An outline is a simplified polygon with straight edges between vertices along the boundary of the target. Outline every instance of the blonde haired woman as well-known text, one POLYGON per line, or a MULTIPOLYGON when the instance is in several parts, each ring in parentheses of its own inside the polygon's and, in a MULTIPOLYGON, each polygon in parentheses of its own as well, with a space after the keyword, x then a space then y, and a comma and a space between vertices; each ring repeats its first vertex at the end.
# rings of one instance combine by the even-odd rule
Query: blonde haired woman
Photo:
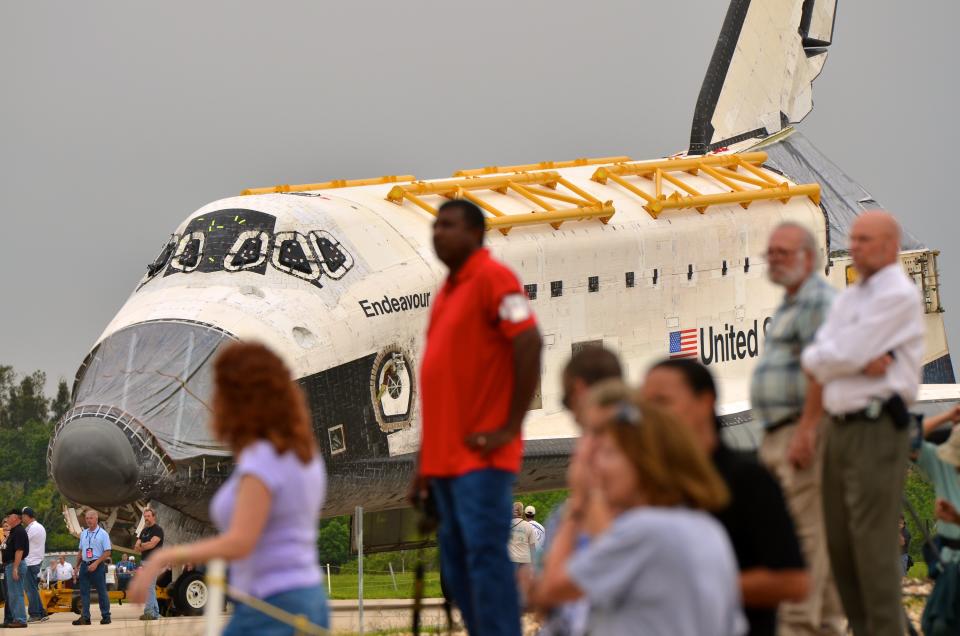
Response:
POLYGON ((737 561, 723 527, 707 512, 726 506, 729 496, 724 483, 687 431, 651 405, 632 400, 610 400, 627 395, 624 387, 606 383, 595 390, 591 400, 606 412, 590 453, 576 454, 567 475, 572 494, 546 560, 543 575, 529 586, 530 601, 542 610, 585 596, 590 606, 589 633, 679 636, 740 636, 748 628, 740 608, 737 561), (589 545, 576 551, 577 538, 585 533, 591 537, 589 545))

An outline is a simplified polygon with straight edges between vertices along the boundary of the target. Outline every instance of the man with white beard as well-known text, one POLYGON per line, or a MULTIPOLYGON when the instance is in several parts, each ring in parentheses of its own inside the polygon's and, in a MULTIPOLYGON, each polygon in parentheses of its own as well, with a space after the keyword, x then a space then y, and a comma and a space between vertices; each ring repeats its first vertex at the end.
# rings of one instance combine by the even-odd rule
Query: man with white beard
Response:
POLYGON ((816 240, 809 230, 798 224, 788 222, 778 226, 770 236, 767 252, 768 276, 772 282, 785 288, 785 295, 767 330, 764 350, 755 370, 751 386, 751 403, 754 417, 764 425, 765 433, 759 454, 761 460, 779 481, 795 524, 810 574, 811 592, 803 602, 781 604, 779 611, 779 636, 807 634, 843 634, 843 610, 832 577, 825 536, 821 495, 822 447, 818 433, 824 414, 822 406, 822 387, 808 381, 801 367, 801 352, 813 340, 831 305, 835 292, 818 272, 819 260, 816 240))

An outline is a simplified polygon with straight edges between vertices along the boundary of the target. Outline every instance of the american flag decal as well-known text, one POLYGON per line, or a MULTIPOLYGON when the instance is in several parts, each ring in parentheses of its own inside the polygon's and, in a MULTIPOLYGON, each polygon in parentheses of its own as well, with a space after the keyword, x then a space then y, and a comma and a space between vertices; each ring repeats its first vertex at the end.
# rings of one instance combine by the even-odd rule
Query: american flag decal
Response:
POLYGON ((669 337, 669 353, 671 359, 684 358, 696 358, 698 355, 698 347, 697 328, 670 332, 669 337))

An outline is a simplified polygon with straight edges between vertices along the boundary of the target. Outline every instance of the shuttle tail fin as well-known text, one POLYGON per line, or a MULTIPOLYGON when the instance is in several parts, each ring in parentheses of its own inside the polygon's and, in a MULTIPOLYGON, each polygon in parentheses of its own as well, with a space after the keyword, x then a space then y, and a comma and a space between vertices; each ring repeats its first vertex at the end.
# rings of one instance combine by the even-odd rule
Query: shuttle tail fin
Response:
POLYGON ((692 125, 689 154, 700 154, 747 139, 772 135, 791 123, 799 123, 812 109, 812 82, 819 74, 826 60, 827 48, 832 43, 837 0, 731 0, 697 102, 692 125))

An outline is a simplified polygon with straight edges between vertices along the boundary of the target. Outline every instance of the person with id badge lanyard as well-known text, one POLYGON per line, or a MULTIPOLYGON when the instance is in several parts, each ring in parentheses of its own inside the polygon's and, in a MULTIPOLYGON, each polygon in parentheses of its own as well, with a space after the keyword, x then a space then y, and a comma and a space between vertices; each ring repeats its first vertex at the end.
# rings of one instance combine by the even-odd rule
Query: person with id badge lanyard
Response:
POLYGON ((101 616, 100 624, 111 624, 110 603, 106 583, 106 569, 105 560, 109 557, 112 546, 107 531, 99 526, 98 513, 93 510, 87 510, 84 516, 86 527, 81 533, 75 579, 79 580, 81 603, 81 617, 74 621, 72 625, 90 625, 90 589, 93 584, 96 588, 101 616))

